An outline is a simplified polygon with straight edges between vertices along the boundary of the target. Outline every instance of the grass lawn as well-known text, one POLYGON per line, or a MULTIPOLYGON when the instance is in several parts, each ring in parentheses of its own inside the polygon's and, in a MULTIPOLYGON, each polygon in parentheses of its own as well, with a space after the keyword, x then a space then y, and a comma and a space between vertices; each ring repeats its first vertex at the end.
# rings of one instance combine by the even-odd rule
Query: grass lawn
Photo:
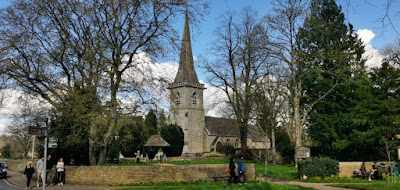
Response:
POLYGON ((389 183, 386 181, 372 181, 371 183, 365 184, 364 183, 360 184, 338 184, 332 185, 330 186, 339 187, 343 187, 356 189, 367 190, 399 190, 400 188, 400 182, 397 182, 389 183))
MULTIPOLYGON (((312 188, 307 188, 299 186, 289 185, 274 184, 270 183, 267 184, 255 182, 254 183, 242 184, 243 185, 233 184, 228 185, 222 184, 209 184, 209 183, 193 185, 177 186, 152 186, 136 188, 131 188, 131 190, 157 189, 170 190, 168 189, 179 190, 195 190, 193 189, 200 190, 211 190, 209 189, 216 190, 243 190, 247 189, 256 190, 260 189, 261 190, 273 190, 271 189, 278 190, 312 190, 312 188)), ((128 189, 123 189, 126 190, 130 190, 128 189)))
MULTIPOLYGON (((268 165, 267 170, 267 176, 270 177, 283 179, 288 180, 297 180, 298 178, 298 173, 297 168, 291 165, 268 165)), ((260 174, 264 175, 265 168, 264 163, 258 162, 256 162, 256 172, 257 176, 260 174)))

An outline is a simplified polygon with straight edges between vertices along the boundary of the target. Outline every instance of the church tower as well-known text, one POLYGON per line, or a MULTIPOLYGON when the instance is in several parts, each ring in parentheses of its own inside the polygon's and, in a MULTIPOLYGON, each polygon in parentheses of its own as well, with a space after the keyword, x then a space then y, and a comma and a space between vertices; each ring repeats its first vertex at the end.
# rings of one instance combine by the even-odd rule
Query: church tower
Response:
POLYGON ((182 129, 184 134, 184 145, 182 155, 197 155, 205 152, 204 146, 205 138, 205 117, 203 105, 203 96, 204 84, 199 83, 194 67, 188 19, 187 13, 186 16, 185 21, 179 64, 179 68, 176 76, 174 82, 170 84, 168 88, 170 91, 170 107, 168 121, 170 123, 179 125, 182 129))

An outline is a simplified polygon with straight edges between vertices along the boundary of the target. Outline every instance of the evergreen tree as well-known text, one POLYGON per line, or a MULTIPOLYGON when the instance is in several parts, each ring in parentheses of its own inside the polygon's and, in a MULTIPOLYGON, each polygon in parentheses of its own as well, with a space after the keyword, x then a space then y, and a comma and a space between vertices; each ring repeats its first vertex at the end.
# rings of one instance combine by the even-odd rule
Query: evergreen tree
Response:
MULTIPOLYGON (((359 143, 357 144, 362 144, 364 149, 363 151, 368 159, 373 160, 393 160, 396 154, 394 153, 400 141, 395 135, 400 134, 400 67, 400 63, 389 59, 385 60, 380 68, 374 68, 370 74, 370 84, 368 91, 363 92, 369 95, 364 99, 362 99, 356 109, 357 114, 354 122, 360 126, 360 130, 355 133, 359 143)), ((353 145, 357 147, 361 145, 353 145)))
POLYGON ((151 109, 146 116, 145 121, 145 128, 149 136, 156 134, 157 134, 158 122, 157 117, 153 109, 151 109))
POLYGON ((137 150, 141 150, 142 153, 144 149, 144 144, 145 144, 149 136, 150 136, 145 129, 143 119, 140 117, 132 117, 130 118, 125 118, 125 122, 120 131, 119 136, 120 136, 119 141, 119 146, 122 154, 126 157, 132 157, 136 156, 134 154, 137 150))
POLYGON ((168 125, 168 126, 161 128, 160 133, 162 138, 166 141, 172 146, 168 148, 165 148, 165 152, 167 155, 168 156, 180 156, 182 153, 184 142, 184 135, 182 130, 180 126, 173 124, 168 125))
POLYGON ((5 145, 5 146, 0 149, 1 154, 3 157, 4 158, 11 158, 11 146, 8 144, 5 145))
POLYGON ((312 154, 325 155, 338 159, 345 159, 344 151, 347 145, 342 142, 352 130, 352 116, 349 108, 356 104, 353 91, 358 88, 357 80, 364 74, 364 62, 361 56, 364 51, 362 43, 352 29, 352 26, 347 27, 345 23, 345 17, 341 9, 334 0, 313 0, 311 3, 311 10, 310 15, 306 17, 303 27, 299 29, 297 60, 301 62, 306 69, 305 78, 302 85, 303 91, 308 94, 302 100, 302 104, 304 108, 311 107, 313 108, 308 117, 308 134, 313 143, 312 154), (317 102, 314 106, 311 104, 317 102))
POLYGON ((167 125, 167 116, 166 118, 165 113, 163 109, 162 109, 159 115, 158 122, 158 126, 159 128, 166 127, 167 125))

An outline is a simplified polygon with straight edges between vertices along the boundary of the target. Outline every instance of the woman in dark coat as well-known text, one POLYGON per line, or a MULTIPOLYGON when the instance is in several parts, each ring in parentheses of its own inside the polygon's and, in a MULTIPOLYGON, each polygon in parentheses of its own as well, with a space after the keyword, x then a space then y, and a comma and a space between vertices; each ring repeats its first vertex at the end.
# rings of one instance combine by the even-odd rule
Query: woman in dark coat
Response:
POLYGON ((235 171, 236 167, 233 161, 233 158, 230 158, 229 169, 230 167, 230 176, 228 180, 228 184, 232 182, 231 181, 233 178, 235 183, 236 181, 236 175, 235 171))
POLYGON ((28 163, 25 169, 24 174, 27 178, 27 185, 26 189, 30 189, 30 181, 34 173, 34 170, 32 161, 28 161, 28 163))

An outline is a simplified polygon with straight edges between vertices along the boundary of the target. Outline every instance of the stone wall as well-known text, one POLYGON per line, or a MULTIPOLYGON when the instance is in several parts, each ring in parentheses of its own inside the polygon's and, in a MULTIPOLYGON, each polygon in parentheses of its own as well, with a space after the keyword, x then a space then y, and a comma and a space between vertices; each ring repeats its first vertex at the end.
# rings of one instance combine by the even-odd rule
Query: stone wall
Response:
MULTIPOLYGON (((339 166, 340 170, 339 177, 350 177, 353 175, 353 171, 358 170, 360 169, 362 162, 339 162, 339 166)), ((373 162, 365 162, 366 167, 367 171, 370 171, 372 168, 373 162)), ((389 165, 389 162, 377 162, 377 164, 384 163, 387 165, 389 165)))
MULTIPOLYGON (((8 168, 10 170, 19 172, 20 171, 24 171, 25 167, 27 164, 29 160, 21 159, 16 160, 8 159, 1 159, 1 161, 3 161, 8 168)), ((36 160, 34 160, 34 166, 36 166, 36 160)))
MULTIPOLYGON (((108 185, 136 183, 155 182, 178 181, 212 180, 211 177, 218 176, 226 176, 230 175, 224 172, 228 164, 209 164, 207 165, 201 165, 157 166, 66 166, 66 183, 93 185, 108 185)), ((256 176, 256 169, 255 164, 246 164, 246 175, 249 180, 254 180, 256 176)))

